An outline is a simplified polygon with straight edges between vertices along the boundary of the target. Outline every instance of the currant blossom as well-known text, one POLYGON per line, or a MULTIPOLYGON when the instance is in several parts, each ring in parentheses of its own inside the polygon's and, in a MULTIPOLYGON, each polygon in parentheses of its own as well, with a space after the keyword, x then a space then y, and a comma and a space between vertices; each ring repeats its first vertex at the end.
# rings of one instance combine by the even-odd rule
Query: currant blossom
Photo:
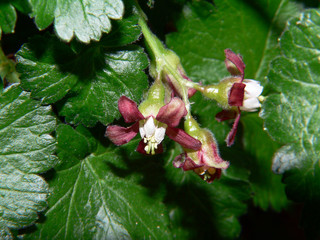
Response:
POLYGON ((202 145, 199 150, 184 149, 184 153, 177 156, 173 162, 173 165, 177 168, 181 168, 185 171, 192 170, 204 180, 210 183, 215 179, 220 178, 222 169, 228 168, 229 162, 223 160, 220 156, 218 150, 217 142, 212 134, 209 130, 200 128, 196 121, 191 117, 185 122, 185 128, 188 133, 192 136, 196 138, 201 141, 202 145))
POLYGON ((204 87, 202 93, 208 97, 216 100, 223 109, 223 110, 216 115, 217 122, 231 119, 235 119, 233 126, 226 139, 227 145, 230 146, 234 143, 235 136, 237 131, 237 127, 240 121, 241 111, 246 111, 250 112, 257 111, 261 106, 260 101, 264 99, 261 95, 263 88, 258 81, 250 79, 244 79, 244 73, 245 65, 241 56, 236 54, 229 49, 225 49, 225 53, 226 57, 225 64, 228 70, 233 76, 223 79, 218 85, 211 85, 204 87))
POLYGON ((159 83, 158 86, 154 85, 150 88, 148 97, 138 108, 136 103, 125 96, 120 97, 118 104, 118 108, 126 123, 134 123, 133 125, 127 128, 115 125, 107 126, 106 135, 115 145, 122 145, 128 142, 137 135, 138 131, 142 139, 137 147, 137 151, 143 154, 154 154, 163 152, 162 142, 165 136, 166 135, 173 140, 177 142, 184 147, 196 150, 200 149, 201 145, 200 141, 192 137, 182 130, 183 129, 176 128, 180 121, 187 113, 184 103, 180 98, 175 97, 171 99, 169 103, 164 104, 163 99, 161 97, 162 90, 159 92, 159 83), (162 104, 157 100, 162 101, 162 104))

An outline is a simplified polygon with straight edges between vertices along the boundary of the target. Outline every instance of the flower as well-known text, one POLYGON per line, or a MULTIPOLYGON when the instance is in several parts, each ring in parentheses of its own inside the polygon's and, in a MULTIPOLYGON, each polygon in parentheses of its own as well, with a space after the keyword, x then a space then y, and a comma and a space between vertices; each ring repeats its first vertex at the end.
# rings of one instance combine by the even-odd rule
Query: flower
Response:
POLYGON ((209 130, 200 128, 199 126, 193 118, 189 118, 186 122, 187 125, 186 130, 190 135, 196 138, 202 142, 202 147, 198 150, 184 149, 184 153, 177 156, 173 162, 173 165, 177 168, 181 168, 185 171, 192 170, 204 180, 210 183, 215 179, 220 178, 221 174, 221 170, 228 168, 229 162, 223 160, 220 156, 218 151, 218 147, 213 135, 209 130))
POLYGON ((237 127, 240 121, 241 111, 246 111, 250 112, 257 111, 261 106, 260 101, 264 100, 261 95, 263 88, 258 81, 250 79, 244 79, 244 73, 245 65, 241 56, 236 54, 228 48, 225 52, 226 57, 225 64, 228 70, 233 75, 224 79, 217 85, 210 85, 203 88, 203 94, 208 97, 216 100, 223 109, 223 110, 216 115, 217 122, 231 119, 235 119, 233 126, 226 139, 227 145, 230 146, 234 143, 235 136, 237 131, 237 127))
POLYGON ((138 108, 136 103, 127 97, 125 96, 120 97, 118 104, 118 108, 126 123, 135 123, 127 128, 115 125, 107 126, 106 135, 115 145, 122 145, 128 142, 137 135, 139 131, 142 139, 137 147, 137 151, 144 154, 152 154, 161 153, 163 150, 161 143, 165 135, 177 142, 184 147, 196 150, 200 149, 201 145, 200 141, 192 137, 182 130, 183 129, 176 128, 180 121, 187 113, 184 103, 181 99, 176 97, 172 98, 168 104, 162 105, 156 99, 161 100, 160 94, 162 90, 156 89, 160 87, 154 84, 150 89, 147 99, 139 106, 140 110, 138 108))

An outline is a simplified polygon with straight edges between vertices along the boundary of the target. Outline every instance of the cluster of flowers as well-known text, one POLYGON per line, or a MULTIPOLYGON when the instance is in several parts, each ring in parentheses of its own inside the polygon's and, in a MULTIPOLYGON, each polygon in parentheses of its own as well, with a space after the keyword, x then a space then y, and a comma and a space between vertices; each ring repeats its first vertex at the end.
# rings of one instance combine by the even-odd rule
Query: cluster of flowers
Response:
POLYGON ((173 52, 169 51, 167 62, 170 63, 170 67, 162 66, 159 71, 150 74, 156 79, 153 85, 151 86, 145 99, 139 106, 133 101, 125 96, 120 97, 118 104, 118 108, 126 123, 134 123, 128 127, 124 127, 113 125, 107 126, 106 135, 115 145, 122 145, 128 142, 136 136, 139 132, 142 139, 137 147, 137 151, 143 154, 155 154, 163 152, 162 142, 166 134, 171 139, 183 146, 184 152, 176 157, 173 164, 176 168, 180 168, 185 171, 192 170, 204 180, 210 183, 215 179, 220 177, 222 169, 226 169, 229 165, 229 162, 225 161, 220 157, 216 140, 211 132, 207 129, 201 128, 194 118, 191 116, 189 98, 198 90, 205 96, 216 101, 224 109, 216 115, 216 120, 221 121, 231 119, 235 119, 233 126, 226 139, 227 146, 231 146, 234 141, 238 124, 240 119, 241 111, 256 111, 260 106, 261 95, 263 88, 258 81, 248 79, 244 79, 244 73, 245 65, 240 55, 236 54, 229 49, 225 49, 226 58, 225 63, 228 70, 232 76, 224 79, 217 84, 205 86, 192 82, 186 75, 177 57, 173 52), (182 118, 184 119, 184 130, 177 128, 182 118))

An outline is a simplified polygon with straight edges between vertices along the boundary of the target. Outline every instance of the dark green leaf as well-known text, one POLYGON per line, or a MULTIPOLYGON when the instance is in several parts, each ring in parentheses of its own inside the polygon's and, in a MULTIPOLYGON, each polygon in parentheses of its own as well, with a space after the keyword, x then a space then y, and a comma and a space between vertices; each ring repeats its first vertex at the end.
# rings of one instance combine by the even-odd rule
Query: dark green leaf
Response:
POLYGON ((3 91, 0 97, 0 137, 1 141, 0 156, 0 193, 1 197, 0 206, 0 225, 1 239, 11 239, 8 228, 16 229, 30 225, 38 218, 37 212, 44 210, 47 205, 46 201, 49 189, 47 183, 40 177, 32 173, 37 173, 45 171, 52 167, 57 163, 57 159, 53 154, 55 150, 55 139, 49 133, 54 130, 56 123, 55 118, 52 116, 50 107, 40 106, 40 103, 30 98, 30 94, 22 91, 18 85, 12 85, 3 91))
POLYGON ((13 6, 19 11, 25 14, 29 14, 32 11, 31 6, 28 0, 12 0, 10 1, 13 6))
POLYGON ((13 33, 14 31, 16 20, 17 17, 16 14, 15 8, 8 2, 4 2, 0 3, 0 40, 1 38, 1 34, 2 32, 7 33, 13 33))
POLYGON ((89 83, 86 81, 79 81, 76 87, 71 94, 75 96, 70 96, 64 103, 59 112, 61 115, 66 116, 66 121, 76 124, 80 122, 88 126, 92 126, 98 121, 106 125, 114 120, 115 117, 119 117, 118 104, 118 100, 123 94, 136 101, 139 101, 143 92, 147 87, 147 77, 143 71, 147 67, 148 61, 142 49, 137 47, 132 46, 125 49, 102 54, 101 62, 103 69, 96 72, 94 78, 89 83))
POLYGON ((168 228, 168 217, 164 207, 156 196, 149 196, 147 189, 136 183, 139 178, 132 176, 118 176, 122 172, 131 172, 135 169, 127 169, 125 161, 129 160, 126 153, 99 145, 97 148, 96 141, 85 128, 80 126, 75 130, 66 125, 62 125, 57 129, 58 143, 58 155, 63 163, 57 168, 50 183, 52 194, 49 199, 50 208, 46 213, 46 220, 44 224, 38 224, 38 231, 28 237, 32 239, 68 239, 72 238, 83 239, 170 239, 168 228))
POLYGON ((290 198, 296 201, 306 201, 303 223, 309 236, 313 238, 320 235, 319 229, 315 226, 319 225, 320 219, 316 212, 319 212, 320 192, 319 164, 320 146, 319 140, 320 136, 319 132, 320 110, 319 111, 320 91, 320 67, 319 58, 320 42, 318 37, 320 33, 320 12, 317 10, 308 10, 299 17, 289 22, 288 28, 281 38, 280 43, 283 55, 272 62, 272 67, 268 75, 271 86, 280 93, 269 96, 264 105, 261 115, 265 120, 265 126, 272 137, 284 145, 276 154, 273 161, 273 169, 275 172, 282 173, 286 172, 284 176, 284 181, 287 185, 287 191, 290 198), (317 206, 314 210, 311 209, 317 206))
POLYGON ((42 37, 38 36, 33 38, 29 44, 25 44, 17 54, 17 71, 21 73, 20 79, 23 88, 32 92, 32 97, 40 99, 44 104, 53 103, 63 98, 67 93, 77 82, 77 75, 72 70, 78 66, 71 66, 69 65, 76 64, 77 60, 77 55, 65 44, 52 37, 42 37))
POLYGON ((281 146, 269 138, 271 137, 263 130, 263 121, 255 114, 251 114, 243 117, 243 123, 244 127, 243 132, 244 149, 255 159, 247 159, 251 173, 250 180, 254 194, 253 198, 255 205, 259 206, 266 211, 270 206, 275 210, 280 211, 288 205, 288 201, 284 189, 284 185, 281 181, 281 176, 273 174, 271 170, 273 153, 281 146))
POLYGON ((35 21, 39 29, 43 29, 49 26, 54 21, 55 31, 60 38, 66 41, 70 41, 74 36, 82 42, 88 43, 92 40, 99 40, 103 32, 108 33, 111 29, 111 24, 110 19, 121 19, 124 11, 124 6, 122 0, 97 0, 91 1, 79 0, 75 1, 69 0, 56 1, 48 0, 41 1, 37 0, 30 0, 33 10, 32 16, 35 17, 35 21))
POLYGON ((68 93, 69 93, 59 105, 59 113, 65 117, 68 122, 76 124, 81 123, 90 126, 94 125, 98 121, 104 124, 112 122, 114 118, 119 117, 117 102, 120 96, 125 95, 134 100, 139 101, 148 84, 147 77, 143 71, 148 66, 148 60, 142 49, 136 46, 132 46, 116 50, 107 50, 99 45, 88 46, 82 49, 81 53, 76 54, 66 45, 58 41, 54 38, 49 38, 37 37, 29 44, 24 46, 17 56, 18 62, 17 68, 21 75, 22 86, 26 89, 32 91, 33 97, 42 99, 43 103, 53 103, 61 99, 68 93))
POLYGON ((124 1, 126 11, 125 12, 123 19, 115 21, 112 22, 112 28, 110 33, 106 35, 104 35, 100 41, 100 42, 103 46, 110 47, 115 47, 124 46, 133 42, 137 40, 141 34, 141 30, 138 24, 138 21, 139 17, 135 12, 137 11, 132 3, 132 0, 128 0, 124 1))

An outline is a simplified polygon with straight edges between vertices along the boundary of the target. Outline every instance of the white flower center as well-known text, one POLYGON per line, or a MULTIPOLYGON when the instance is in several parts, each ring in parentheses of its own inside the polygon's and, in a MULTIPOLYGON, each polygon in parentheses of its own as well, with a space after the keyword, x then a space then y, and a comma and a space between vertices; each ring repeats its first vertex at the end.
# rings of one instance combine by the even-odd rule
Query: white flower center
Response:
POLYGON ((239 108, 244 111, 250 111, 248 112, 256 111, 261 105, 259 99, 261 92, 262 94, 263 88, 260 84, 260 82, 253 80, 249 79, 245 79, 242 83, 246 84, 243 105, 243 106, 239 108))
POLYGON ((145 150, 147 154, 151 154, 153 155, 155 154, 155 150, 157 149, 159 144, 163 141, 165 134, 167 125, 158 121, 152 117, 140 121, 139 124, 139 131, 141 136, 146 144, 145 148, 143 149, 145 150))

